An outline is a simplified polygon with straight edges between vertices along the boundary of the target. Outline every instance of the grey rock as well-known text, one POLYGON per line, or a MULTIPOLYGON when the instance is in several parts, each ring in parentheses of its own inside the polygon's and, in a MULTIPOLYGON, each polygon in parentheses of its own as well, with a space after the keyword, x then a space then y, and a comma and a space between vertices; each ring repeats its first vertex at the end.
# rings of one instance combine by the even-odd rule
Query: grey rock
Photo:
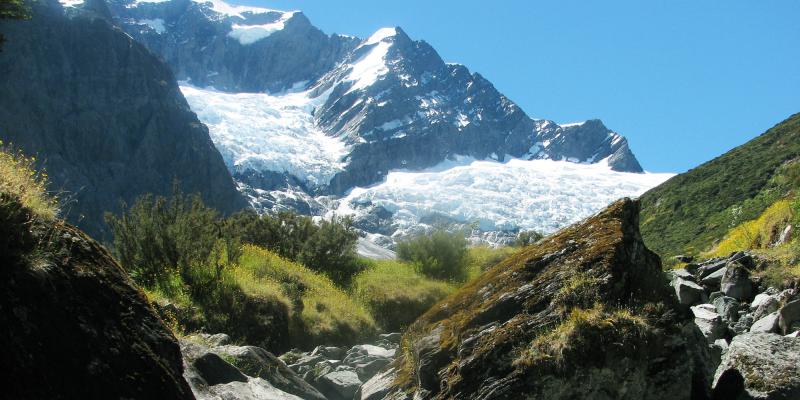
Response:
POLYGON ((712 272, 701 279, 700 282, 702 285, 712 291, 716 291, 720 289, 721 281, 727 270, 727 268, 723 267, 712 272))
POLYGON ((774 245, 777 246, 781 245, 790 241, 793 233, 793 228, 792 224, 787 224, 787 225, 781 233, 778 238, 774 245))
POLYGON ((694 259, 694 257, 689 255, 677 255, 672 258, 679 262, 686 263, 691 263, 694 259))
POLYGON ((694 275, 687 270, 682 268, 680 269, 675 269, 670 271, 670 274, 675 278, 681 278, 685 280, 691 281, 695 281, 695 279, 694 275))
POLYGON ((752 295, 752 284, 749 278, 750 275, 748 270, 743 266, 737 264, 739 263, 732 263, 727 266, 723 277, 722 277, 720 289, 726 295, 741 300, 748 300, 752 295))
POLYGON ((778 328, 778 312, 774 312, 769 314, 754 322, 750 329, 750 332, 767 333, 776 332, 778 328))
POLYGON ((400 344, 400 341, 402 337, 402 334, 398 332, 393 333, 381 334, 379 336, 379 340, 383 340, 396 344, 400 344))
POLYGON ((722 317, 723 321, 729 323, 733 323, 737 321, 739 316, 738 312, 739 310, 740 304, 738 300, 732 297, 725 296, 719 296, 711 300, 715 308, 717 313, 722 317))
POLYGON ((707 264, 703 264, 698 268, 697 273, 698 278, 702 280, 704 278, 712 273, 717 271, 724 267, 729 262, 726 260, 718 260, 707 264))
POLYGON ((760 301, 758 306, 753 312, 753 319, 757 321, 765 316, 778 310, 780 305, 776 297, 768 296, 760 301))
POLYGON ((754 320, 751 314, 745 314, 739 317, 739 318, 732 328, 733 332, 738 335, 744 333, 749 332, 754 320))
POLYGON ((778 324, 783 334, 787 334, 792 331, 791 327, 793 327, 795 323, 800 322, 800 300, 795 300, 785 304, 778 312, 779 315, 778 324))
POLYGON ((795 331, 789 334, 785 335, 786 337, 795 338, 800 338, 800 330, 795 330, 795 331))
POLYGON ((800 398, 800 340, 769 333, 746 333, 734 337, 720 365, 715 374, 713 385, 714 397, 719 399, 726 398, 735 399, 745 394, 757 399, 795 399, 800 398))
POLYGON ((675 290, 676 295, 680 303, 684 305, 690 305, 705 301, 705 291, 703 287, 693 282, 680 278, 676 278, 673 282, 673 287, 675 290))
POLYGON ((330 400, 352 400, 362 383, 359 379, 357 374, 353 371, 348 371, 336 371, 325 374, 318 379, 318 387, 323 394, 330 400))
POLYGON ((380 371, 385 367, 390 364, 391 360, 387 358, 379 358, 356 366, 355 371, 358 375, 360 380, 367 381, 380 371))
POLYGON ((713 343, 718 339, 723 338, 726 332, 726 328, 721 316, 716 312, 716 308, 710 304, 703 304, 690 307, 695 318, 694 321, 709 343, 713 343))
POLYGON ((766 291, 765 292, 757 294, 754 298, 752 302, 750 304, 750 308, 753 312, 754 311, 760 307, 763 303, 770 301, 770 299, 774 297, 766 291))
POLYGON ((339 347, 325 346, 317 346, 310 354, 310 356, 321 356, 329 360, 341 360, 345 354, 345 350, 339 347))
POLYGON ((214 385, 227 383, 235 381, 243 382, 247 382, 247 378, 235 367, 224 360, 216 354, 212 353, 206 353, 195 359, 192 365, 199 373, 202 378, 210 385, 214 385))
POLYGON ((363 384, 359 389, 355 397, 356 400, 382 400, 388 394, 391 389, 391 385, 394 381, 397 374, 394 369, 389 369, 374 376, 363 384))
POLYGON ((214 352, 225 355, 240 371, 248 376, 260 378, 268 382, 272 387, 307 400, 325 400, 325 397, 309 384, 298 376, 276 357, 264 349, 253 346, 222 346, 213 348, 214 352))

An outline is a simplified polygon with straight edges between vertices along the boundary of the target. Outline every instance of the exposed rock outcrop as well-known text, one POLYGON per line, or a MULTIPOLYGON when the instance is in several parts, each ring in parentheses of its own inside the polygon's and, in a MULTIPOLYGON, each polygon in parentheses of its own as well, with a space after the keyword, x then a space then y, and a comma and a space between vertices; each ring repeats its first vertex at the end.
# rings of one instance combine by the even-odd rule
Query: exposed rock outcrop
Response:
POLYGON ((561 231, 497 265, 479 278, 441 302, 412 325, 405 337, 402 355, 395 365, 397 375, 388 389, 388 398, 443 399, 447 398, 474 399, 546 398, 673 399, 702 398, 706 396, 713 367, 703 339, 687 311, 678 305, 664 279, 659 258, 644 246, 638 231, 638 202, 625 199, 613 204, 603 212, 561 231))
POLYGON ((0 349, 0 385, 5 399, 193 399, 189 386, 182 376, 181 354, 175 337, 156 315, 142 292, 135 288, 129 277, 104 248, 77 229, 60 221, 18 223, 7 218, 14 203, 3 197, 0 221, 4 229, 0 241, 2 266, 0 274, 0 340, 4 344, 0 349))

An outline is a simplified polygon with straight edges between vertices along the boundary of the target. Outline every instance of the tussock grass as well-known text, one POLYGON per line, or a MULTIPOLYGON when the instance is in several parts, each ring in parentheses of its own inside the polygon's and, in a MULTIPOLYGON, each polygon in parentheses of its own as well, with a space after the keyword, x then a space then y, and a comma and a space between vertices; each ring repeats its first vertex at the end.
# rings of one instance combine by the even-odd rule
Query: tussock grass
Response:
POLYGON ((326 343, 332 344, 349 343, 374 335, 377 330, 376 323, 365 307, 349 297, 347 293, 334 284, 329 278, 302 265, 285 259, 270 251, 251 245, 245 245, 238 264, 232 273, 238 283, 246 291, 262 290, 268 293, 276 290, 291 304, 292 314, 292 321, 289 334, 301 344, 326 343))
POLYGON ((354 278, 351 289, 354 297, 370 311, 381 328, 387 331, 398 331, 406 327, 426 311, 434 304, 455 290, 456 286, 450 283, 436 280, 427 277, 416 271, 413 266, 402 262, 390 260, 372 261, 368 268, 354 278))
POLYGON ((58 215, 58 203, 56 198, 47 192, 47 173, 35 170, 36 157, 26 157, 20 150, 14 150, 12 146, 7 145, 0 141, 0 192, 17 197, 22 205, 30 210, 37 217, 47 221, 53 220, 58 215))
POLYGON ((650 323, 643 317, 623 308, 609 308, 597 302, 593 307, 589 309, 577 308, 572 309, 569 315, 556 326, 533 340, 528 348, 514 361, 515 365, 530 366, 540 364, 549 364, 557 367, 565 364, 565 360, 577 356, 594 356, 586 353, 572 354, 576 351, 582 351, 593 348, 604 348, 604 344, 615 343, 625 346, 635 344, 648 336, 652 329, 650 323))
POLYGON ((505 246, 496 248, 485 245, 480 245, 469 248, 467 257, 468 261, 467 273, 468 277, 466 281, 470 281, 476 278, 482 273, 486 271, 501 261, 520 250, 520 248, 516 247, 505 246))

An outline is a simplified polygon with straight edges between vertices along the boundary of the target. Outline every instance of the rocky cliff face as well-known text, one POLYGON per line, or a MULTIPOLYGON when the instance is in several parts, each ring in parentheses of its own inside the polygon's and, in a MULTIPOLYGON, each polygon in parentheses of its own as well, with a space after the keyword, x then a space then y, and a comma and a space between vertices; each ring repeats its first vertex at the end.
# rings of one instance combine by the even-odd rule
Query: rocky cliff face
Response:
POLYGON ((638 231, 638 203, 627 199, 618 202, 593 217, 563 230, 497 265, 475 281, 432 308, 411 327, 405 336, 401 359, 392 371, 394 383, 386 388, 387 398, 480 399, 542 398, 553 399, 593 398, 608 399, 683 399, 707 397, 712 365, 708 365, 704 339, 686 311, 675 304, 661 272, 659 258, 644 246, 638 231))
POLYGON ((135 288, 127 275, 104 248, 77 229, 60 221, 45 222, 32 219, 30 211, 5 194, 0 194, 0 245, 2 249, 0 275, 0 339, 4 344, 0 350, 0 367, 4 371, 0 379, 4 398, 23 399, 106 399, 117 398, 140 399, 194 399, 189 386, 182 376, 183 371, 180 350, 176 339, 155 314, 142 292, 135 288))
POLYGON ((350 50, 357 44, 357 39, 339 35, 326 35, 312 25, 302 12, 291 11, 287 12, 253 7, 229 5, 219 1, 198 2, 186 0, 159 2, 141 2, 129 0, 110 0, 108 4, 116 22, 133 37, 162 58, 174 72, 177 78, 200 87, 212 86, 219 90, 231 92, 277 92, 288 89, 297 84, 313 82, 334 66, 350 50))
POLYGON ((181 94, 171 71, 145 48, 108 21, 108 10, 102 2, 87 2, 83 9, 63 8, 56 2, 33 3, 33 18, 26 21, 4 21, 0 27, 8 40, 0 57, 0 138, 35 156, 51 176, 52 186, 66 201, 66 217, 94 235, 103 235, 105 227, 102 217, 103 211, 117 211, 121 201, 131 202, 142 193, 170 193, 176 180, 183 192, 200 192, 209 204, 223 211, 233 211, 245 205, 210 138, 206 127, 198 121, 181 94))

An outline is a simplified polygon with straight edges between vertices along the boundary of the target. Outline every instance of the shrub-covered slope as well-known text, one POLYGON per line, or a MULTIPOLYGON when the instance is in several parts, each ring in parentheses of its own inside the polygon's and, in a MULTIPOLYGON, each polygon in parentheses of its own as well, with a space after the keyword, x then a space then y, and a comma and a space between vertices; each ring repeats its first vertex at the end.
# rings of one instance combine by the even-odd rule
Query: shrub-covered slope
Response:
POLYGON ((685 173, 678 175, 641 196, 642 212, 642 234, 648 246, 656 252, 665 257, 683 253, 698 253, 708 249, 716 241, 721 239, 730 228, 748 220, 756 218, 768 207, 787 193, 797 182, 796 167, 786 163, 800 157, 800 114, 795 114, 756 138, 724 154, 685 173))
POLYGON ((705 348, 697 343, 699 333, 689 317, 677 307, 662 275, 659 258, 644 246, 638 228, 639 203, 626 199, 614 204, 601 213, 568 228, 508 258, 436 305, 412 325, 404 337, 402 355, 395 367, 394 383, 386 389, 390 398, 477 399, 537 398, 557 399, 590 398, 643 399, 687 399, 705 393, 710 373, 702 360, 705 348))

